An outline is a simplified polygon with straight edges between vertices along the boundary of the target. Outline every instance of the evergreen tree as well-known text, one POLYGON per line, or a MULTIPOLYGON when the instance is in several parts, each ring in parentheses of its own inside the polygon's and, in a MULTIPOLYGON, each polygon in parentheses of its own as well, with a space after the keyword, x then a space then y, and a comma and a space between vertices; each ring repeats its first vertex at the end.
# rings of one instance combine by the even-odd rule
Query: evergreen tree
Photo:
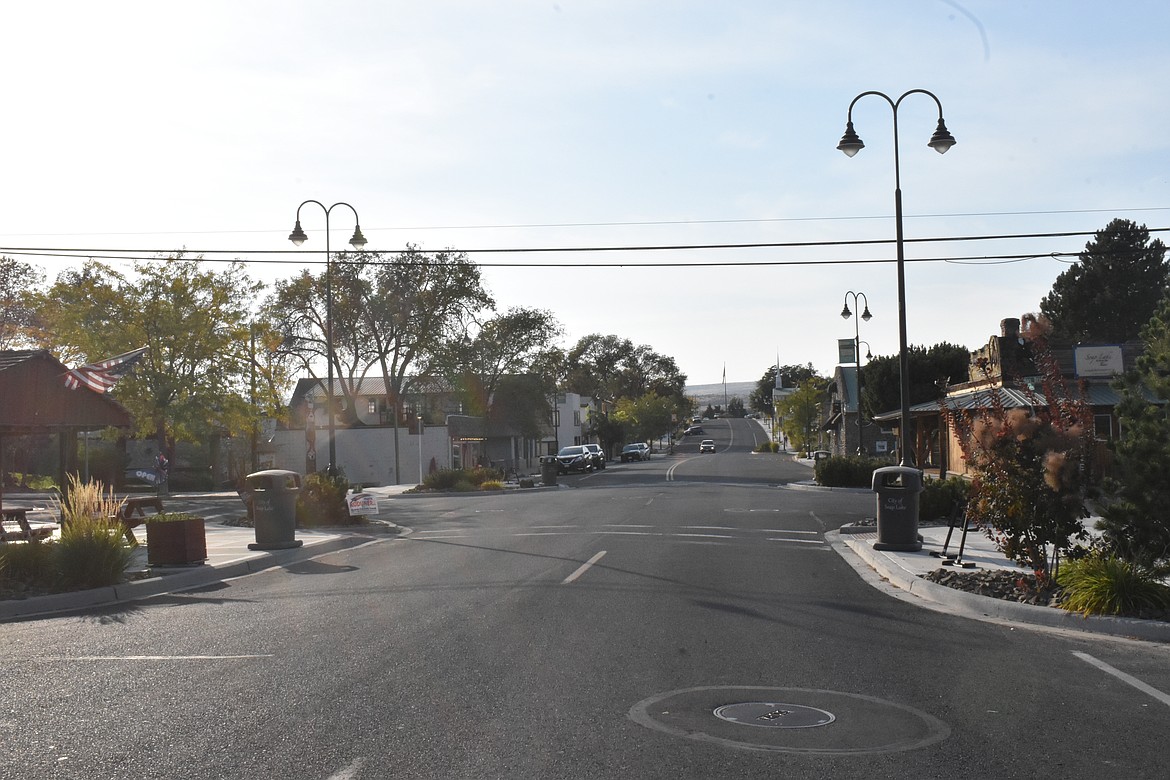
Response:
POLYGON ((1090 342, 1120 343, 1138 338, 1170 285, 1170 267, 1166 260, 1166 248, 1160 240, 1151 240, 1147 227, 1116 218, 1087 243, 1078 263, 1059 275, 1050 292, 1041 302, 1040 308, 1053 327, 1053 341, 1067 343, 1090 342))
POLYGON ((1166 476, 1170 471, 1170 409, 1164 400, 1170 399, 1170 296, 1166 296, 1141 334, 1147 348, 1136 369, 1124 378, 1122 399, 1117 408, 1124 437, 1114 444, 1115 490, 1116 501, 1105 508, 1100 526, 1109 547, 1122 558, 1141 565, 1153 567, 1170 563, 1170 481, 1166 476), (1146 393, 1151 391, 1162 403, 1152 403, 1146 393))

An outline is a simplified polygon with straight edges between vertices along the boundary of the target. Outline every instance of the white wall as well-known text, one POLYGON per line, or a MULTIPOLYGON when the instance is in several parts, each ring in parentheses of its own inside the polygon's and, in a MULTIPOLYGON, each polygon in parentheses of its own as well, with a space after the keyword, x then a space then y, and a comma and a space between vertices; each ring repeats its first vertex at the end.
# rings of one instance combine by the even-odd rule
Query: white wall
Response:
MULTIPOLYGON (((338 429, 336 433, 337 464, 350 482, 378 485, 394 485, 394 428, 378 428, 338 429)), ((305 430, 280 430, 265 448, 273 452, 273 467, 305 473, 305 430)), ((429 470, 432 457, 440 469, 450 467, 449 443, 446 426, 427 426, 422 437, 422 463, 424 476, 429 470)), ((401 484, 417 485, 419 477, 419 436, 410 434, 405 427, 398 429, 399 455, 401 484)), ((321 428, 317 433, 317 469, 324 469, 328 460, 328 432, 321 428)))

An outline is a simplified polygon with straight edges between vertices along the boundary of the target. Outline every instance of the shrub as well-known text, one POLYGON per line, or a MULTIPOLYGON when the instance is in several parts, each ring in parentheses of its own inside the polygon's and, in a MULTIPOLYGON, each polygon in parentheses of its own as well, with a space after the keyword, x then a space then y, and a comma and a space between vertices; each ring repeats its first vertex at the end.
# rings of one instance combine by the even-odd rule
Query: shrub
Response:
POLYGON ((481 485, 486 482, 491 481, 501 481, 505 478, 502 470, 488 467, 477 467, 472 469, 464 471, 465 478, 473 485, 481 485))
POLYGON ((124 542, 122 525, 116 518, 122 503, 98 481, 82 482, 73 474, 68 476, 66 493, 55 500, 62 522, 60 538, 53 546, 53 566, 57 581, 63 589, 103 587, 121 582, 132 553, 124 542))
POLYGON ((872 487, 872 472, 883 464, 880 460, 859 456, 833 456, 817 462, 814 468, 815 479, 818 484, 829 487, 872 487))
POLYGON ((962 477, 954 476, 944 479, 927 479, 924 485, 924 490, 920 497, 920 517, 925 520, 945 519, 949 517, 955 503, 965 506, 969 491, 969 482, 962 477))
POLYGON ((440 469, 431 472, 424 477, 423 483, 423 487, 428 489, 440 491, 454 489, 457 482, 464 478, 462 470, 446 469, 440 469))
POLYGON ((25 544, 8 544, 0 545, 0 582, 6 581, 21 584, 26 587, 48 588, 53 584, 55 577, 53 558, 55 544, 38 541, 32 541, 25 544))
POLYGON ((504 490, 505 486, 503 482, 499 480, 488 480, 483 482, 479 486, 479 490, 485 491, 500 490, 504 490))
POLYGON ((1128 615, 1138 616, 1148 612, 1160 613, 1170 609, 1170 588, 1160 582, 1153 571, 1110 554, 1097 552, 1078 559, 1068 560, 1061 566, 1056 581, 1066 590, 1060 606, 1083 614, 1128 615))
POLYGON ((117 584, 123 580, 126 567, 130 561, 132 550, 124 543, 122 523, 118 520, 104 517, 75 518, 63 524, 59 540, 54 546, 54 566, 58 582, 65 589, 102 587, 117 584))
POLYGON ((753 451, 757 453, 774 453, 779 452, 779 444, 774 441, 765 441, 757 446, 753 451))
POLYGON ((424 488, 437 491, 452 491, 463 492, 476 489, 488 482, 495 482, 502 483, 504 476, 502 470, 486 467, 477 467, 473 469, 442 469, 431 472, 424 477, 423 484, 424 488))
POLYGON ((298 526, 307 527, 341 525, 353 524, 360 521, 350 517, 345 497, 348 489, 348 482, 341 473, 330 478, 324 471, 306 475, 299 492, 296 504, 296 521, 298 526))

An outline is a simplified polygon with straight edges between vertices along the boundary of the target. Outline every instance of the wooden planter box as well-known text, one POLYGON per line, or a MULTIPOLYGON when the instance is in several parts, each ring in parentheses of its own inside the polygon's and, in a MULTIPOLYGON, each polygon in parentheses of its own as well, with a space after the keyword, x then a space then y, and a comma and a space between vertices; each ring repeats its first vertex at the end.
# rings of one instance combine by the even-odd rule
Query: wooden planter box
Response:
POLYGON ((148 562, 152 565, 185 565, 201 563, 207 559, 204 518, 188 518, 190 519, 162 522, 152 522, 148 519, 145 525, 147 530, 148 562))

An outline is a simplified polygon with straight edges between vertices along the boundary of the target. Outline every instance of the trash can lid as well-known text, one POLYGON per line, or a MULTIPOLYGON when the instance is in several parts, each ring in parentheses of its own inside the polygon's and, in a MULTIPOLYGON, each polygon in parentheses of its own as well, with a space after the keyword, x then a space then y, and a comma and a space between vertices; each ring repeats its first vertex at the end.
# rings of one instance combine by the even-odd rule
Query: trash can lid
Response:
POLYGON ((255 491, 260 490, 270 490, 278 488, 291 489, 299 489, 301 481, 300 476, 297 472, 277 469, 270 469, 257 472, 245 476, 245 490, 255 491))
POLYGON ((872 478, 872 490, 911 490, 919 492, 923 489, 923 472, 918 468, 897 465, 878 468, 873 471, 872 478))

